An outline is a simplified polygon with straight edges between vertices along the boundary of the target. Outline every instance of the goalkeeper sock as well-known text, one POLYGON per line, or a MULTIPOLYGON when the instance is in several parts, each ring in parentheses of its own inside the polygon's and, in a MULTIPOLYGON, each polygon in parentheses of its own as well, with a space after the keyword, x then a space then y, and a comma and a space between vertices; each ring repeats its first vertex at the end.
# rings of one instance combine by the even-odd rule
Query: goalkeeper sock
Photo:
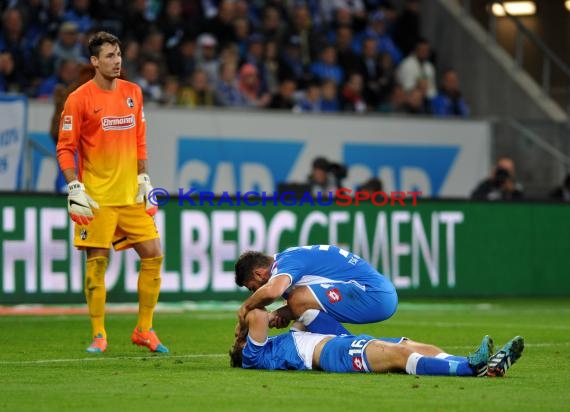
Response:
POLYGON ((467 361, 459 361, 440 359, 440 358, 424 356, 414 351, 408 358, 405 369, 408 374, 415 375, 448 376, 474 376, 474 372, 470 367, 467 361))
POLYGON ((102 256, 86 259, 86 270, 84 290, 90 316, 92 329, 92 333, 94 337, 100 334, 106 339, 106 332, 104 326, 105 304, 106 300, 105 273, 109 258, 102 256))
POLYGON ((299 322, 304 324, 309 332, 315 333, 339 335, 350 334, 350 332, 339 322, 327 313, 316 309, 307 309, 299 318, 299 322))
POLYGON ((141 266, 139 274, 138 283, 139 310, 137 328, 142 331, 145 332, 152 328, 153 314, 155 307, 157 303, 161 284, 161 279, 160 268, 164 257, 160 256, 158 257, 141 259, 141 266))

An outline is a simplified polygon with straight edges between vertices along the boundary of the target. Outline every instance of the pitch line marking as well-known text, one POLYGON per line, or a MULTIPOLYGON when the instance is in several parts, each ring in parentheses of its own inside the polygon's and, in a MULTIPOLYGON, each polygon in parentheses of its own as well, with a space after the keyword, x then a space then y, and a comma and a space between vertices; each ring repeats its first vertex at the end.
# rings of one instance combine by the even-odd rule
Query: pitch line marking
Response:
MULTIPOLYGON (((96 357, 59 359, 43 359, 23 361, 0 361, 0 365, 29 365, 38 364, 83 362, 100 361, 144 360, 152 361, 157 360, 182 359, 203 358, 215 358, 229 356, 225 353, 219 354, 197 354, 175 355, 151 356, 110 357, 106 357, 105 355, 100 355, 96 357)), ((525 347, 546 347, 569 346, 570 342, 560 342, 558 343, 545 342, 541 343, 525 343, 525 347)), ((473 349, 473 346, 446 346, 447 349, 460 350, 469 350, 473 349)))

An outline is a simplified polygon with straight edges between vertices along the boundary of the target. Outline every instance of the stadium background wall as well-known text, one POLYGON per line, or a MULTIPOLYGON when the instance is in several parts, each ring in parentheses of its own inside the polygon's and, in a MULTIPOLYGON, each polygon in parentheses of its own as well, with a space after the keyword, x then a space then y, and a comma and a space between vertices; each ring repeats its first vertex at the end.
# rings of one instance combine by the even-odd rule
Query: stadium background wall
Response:
MULTIPOLYGON (((157 215, 156 222, 163 239, 165 255, 161 301, 223 301, 243 299, 247 291, 237 289, 233 282, 233 265, 240 252, 246 249, 259 249, 271 253, 298 244, 338 244, 354 251, 393 279, 401 297, 464 297, 487 296, 570 296, 570 207, 560 204, 518 203, 514 204, 419 200, 418 206, 378 207, 368 203, 350 207, 276 206, 255 207, 207 206, 195 207, 178 205, 178 199, 173 199, 157 215)), ((83 257, 71 247, 72 229, 66 210, 64 197, 47 195, 18 195, 4 193, 0 207, 0 304, 33 303, 67 303, 82 302, 83 257)), ((113 255, 107 272, 108 302, 136 302, 137 256, 130 251, 113 255)))

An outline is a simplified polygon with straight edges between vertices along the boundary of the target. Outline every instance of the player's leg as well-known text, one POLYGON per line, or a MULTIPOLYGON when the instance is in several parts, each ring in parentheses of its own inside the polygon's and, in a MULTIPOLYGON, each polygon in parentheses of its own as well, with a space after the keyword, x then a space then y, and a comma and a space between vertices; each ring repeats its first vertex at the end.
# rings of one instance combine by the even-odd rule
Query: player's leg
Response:
POLYGON ((139 308, 137 324, 131 338, 132 342, 138 345, 147 347, 154 352, 167 353, 168 349, 161 343, 153 328, 153 314, 158 301, 161 283, 161 267, 163 259, 161 246, 157 230, 153 219, 145 213, 143 205, 135 205, 123 209, 119 216, 118 229, 116 235, 117 240, 114 244, 120 250, 130 247, 134 248, 141 260, 138 282, 138 290, 139 308))
POLYGON ((365 356, 364 361, 368 369, 372 372, 380 373, 394 371, 404 371, 409 374, 418 375, 447 376, 474 376, 475 374, 467 360, 461 361, 448 360, 430 356, 426 356, 413 350, 413 346, 377 340, 369 342, 364 349, 365 356))
POLYGON ((407 339, 402 340, 401 344, 408 347, 415 352, 425 356, 429 356, 451 361, 463 362, 467 361, 478 376, 485 376, 487 372, 487 364, 494 350, 493 341, 489 335, 484 336, 480 345, 475 351, 466 356, 460 356, 452 355, 443 351, 444 350, 434 345, 417 342, 407 339))
POLYGON ((289 308, 296 319, 305 326, 307 330, 314 333, 331 334, 335 335, 350 334, 350 332, 336 319, 324 311, 318 299, 310 286, 303 286, 294 289, 289 296, 287 302, 289 308))
POLYGON ((93 341, 86 351, 93 353, 100 353, 105 351, 107 346, 107 336, 104 324, 105 318, 105 306, 106 298, 105 275, 109 257, 109 248, 116 225, 117 217, 114 208, 103 207, 94 211, 95 216, 89 225, 75 225, 74 246, 86 250, 86 268, 84 284, 84 291, 90 317, 93 341))

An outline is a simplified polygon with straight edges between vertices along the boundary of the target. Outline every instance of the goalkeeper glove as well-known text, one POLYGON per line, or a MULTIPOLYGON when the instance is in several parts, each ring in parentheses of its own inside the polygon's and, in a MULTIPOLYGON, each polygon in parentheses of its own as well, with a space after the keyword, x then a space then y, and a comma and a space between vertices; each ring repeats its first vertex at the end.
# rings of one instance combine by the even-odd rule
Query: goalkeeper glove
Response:
POLYGON ((153 216, 155 215, 158 209, 157 205, 150 202, 148 198, 149 193, 153 191, 153 188, 150 181, 150 177, 146 173, 138 174, 138 192, 136 198, 136 203, 140 203, 145 202, 145 210, 148 215, 153 216))
POLYGON ((68 185, 68 211, 71 218, 76 224, 87 225, 94 217, 92 209, 98 209, 99 205, 89 196, 85 192, 85 188, 83 184, 77 180, 73 180, 68 185))

